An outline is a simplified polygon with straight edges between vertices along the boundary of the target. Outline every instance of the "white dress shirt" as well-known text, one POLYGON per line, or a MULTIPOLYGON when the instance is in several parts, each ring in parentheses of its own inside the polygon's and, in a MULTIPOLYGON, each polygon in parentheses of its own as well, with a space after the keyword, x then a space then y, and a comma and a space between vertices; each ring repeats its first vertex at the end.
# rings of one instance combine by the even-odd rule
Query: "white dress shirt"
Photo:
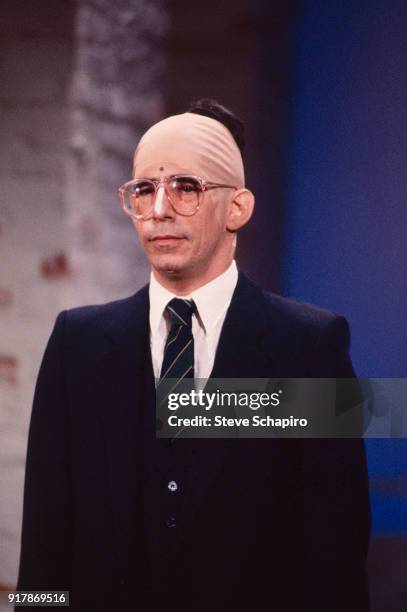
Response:
MULTIPOLYGON (((187 296, 181 296, 185 299, 193 299, 197 309, 197 315, 192 317, 192 332, 194 340, 194 364, 195 378, 207 379, 212 372, 217 347, 223 323, 237 283, 238 273, 236 264, 234 259, 228 269, 215 279, 197 289, 187 296)), ((160 375, 165 344, 170 328, 170 319, 165 309, 169 301, 177 296, 162 286, 151 272, 149 289, 150 311, 149 315, 150 323, 150 343, 154 375, 157 380, 160 375)))

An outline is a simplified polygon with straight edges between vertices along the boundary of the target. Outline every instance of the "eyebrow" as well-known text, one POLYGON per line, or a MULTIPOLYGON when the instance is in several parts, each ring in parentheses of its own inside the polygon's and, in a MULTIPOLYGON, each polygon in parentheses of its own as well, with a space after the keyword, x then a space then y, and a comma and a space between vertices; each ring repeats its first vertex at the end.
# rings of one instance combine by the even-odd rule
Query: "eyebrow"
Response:
MULTIPOLYGON (((171 179, 177 176, 189 176, 191 175, 180 173, 175 173, 177 174, 172 174, 165 178, 171 179)), ((141 177, 138 179, 134 179, 136 180, 140 180, 145 179, 155 181, 159 181, 160 179, 156 177, 151 177, 153 178, 147 177, 141 177)))

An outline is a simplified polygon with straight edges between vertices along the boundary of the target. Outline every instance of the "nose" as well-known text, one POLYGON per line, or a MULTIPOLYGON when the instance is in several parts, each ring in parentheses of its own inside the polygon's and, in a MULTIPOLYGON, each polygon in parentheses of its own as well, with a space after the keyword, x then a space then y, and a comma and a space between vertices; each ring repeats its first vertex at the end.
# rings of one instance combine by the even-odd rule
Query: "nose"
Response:
POLYGON ((174 211, 168 198, 165 188, 162 183, 158 188, 155 195, 153 206, 153 219, 159 219, 170 218, 174 216, 174 211))

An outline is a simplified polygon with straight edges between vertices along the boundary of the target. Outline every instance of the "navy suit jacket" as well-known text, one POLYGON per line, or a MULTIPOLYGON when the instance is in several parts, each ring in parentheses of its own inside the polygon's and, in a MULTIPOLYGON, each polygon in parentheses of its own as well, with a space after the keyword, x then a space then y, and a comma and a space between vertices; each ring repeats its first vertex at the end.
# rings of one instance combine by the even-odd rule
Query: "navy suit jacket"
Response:
MULTIPOLYGON (((77 308, 59 313, 46 349, 37 382, 30 425, 25 482, 22 543, 18 589, 71 591, 71 610, 87 612, 175 609, 179 612, 199 610, 246 612, 333 611, 366 612, 369 608, 365 567, 370 525, 366 464, 362 439, 179 439, 186 486, 179 489, 178 525, 171 532, 173 557, 163 555, 167 537, 160 477, 165 480, 165 467, 154 461, 154 451, 163 440, 155 440, 153 422, 148 430, 141 415, 154 414, 154 386, 149 343, 148 285, 129 298, 102 305, 77 308), (153 572, 160 565, 171 565, 166 583, 153 572), (147 446, 151 454, 143 466, 140 458, 147 446)), ((345 319, 327 311, 264 292, 239 272, 239 278, 220 336, 211 377, 351 377, 355 376, 349 356, 349 329, 345 319)))

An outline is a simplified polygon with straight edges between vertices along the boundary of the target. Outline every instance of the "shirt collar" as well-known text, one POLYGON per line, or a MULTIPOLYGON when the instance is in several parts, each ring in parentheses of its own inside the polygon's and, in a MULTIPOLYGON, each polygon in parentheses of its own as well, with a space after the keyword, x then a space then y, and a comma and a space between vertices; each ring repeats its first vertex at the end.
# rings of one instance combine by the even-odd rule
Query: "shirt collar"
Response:
MULTIPOLYGON (((198 313, 206 333, 211 331, 229 306, 238 278, 238 272, 235 260, 233 260, 227 270, 217 277, 208 283, 200 287, 187 296, 181 296, 186 299, 193 299, 196 305, 198 313)), ((170 300, 177 296, 162 286, 155 278, 151 271, 149 288, 150 310, 150 328, 153 335, 157 332, 166 307, 170 300)))

